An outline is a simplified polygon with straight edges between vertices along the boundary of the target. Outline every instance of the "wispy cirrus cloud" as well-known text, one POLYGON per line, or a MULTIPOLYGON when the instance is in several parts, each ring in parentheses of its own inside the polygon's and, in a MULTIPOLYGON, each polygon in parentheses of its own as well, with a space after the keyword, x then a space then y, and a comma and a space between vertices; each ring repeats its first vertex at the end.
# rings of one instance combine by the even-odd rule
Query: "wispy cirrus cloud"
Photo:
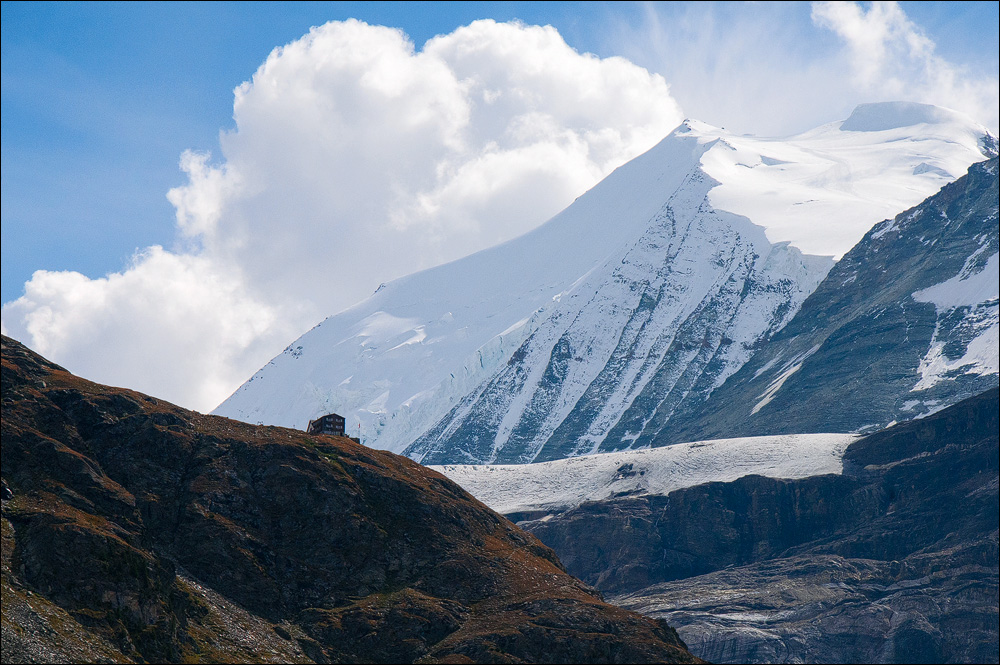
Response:
POLYGON ((641 21, 611 20, 607 38, 614 49, 669 80, 674 95, 689 115, 734 131, 766 135, 787 135, 847 116, 856 104, 877 101, 911 101, 935 104, 964 112, 996 133, 998 129, 998 78, 995 71, 975 72, 940 55, 936 43, 894 2, 854 3, 705 3, 686 4, 646 3, 641 21))

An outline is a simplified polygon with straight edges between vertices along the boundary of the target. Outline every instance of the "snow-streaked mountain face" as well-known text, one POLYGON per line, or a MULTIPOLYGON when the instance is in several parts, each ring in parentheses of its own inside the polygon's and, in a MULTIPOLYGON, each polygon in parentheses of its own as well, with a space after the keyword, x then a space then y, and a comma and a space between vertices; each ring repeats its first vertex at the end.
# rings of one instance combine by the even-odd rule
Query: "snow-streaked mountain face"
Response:
POLYGON ((385 285, 367 300, 321 323, 272 360, 215 411, 245 421, 301 427, 318 414, 334 411, 347 416, 349 429, 358 427, 366 444, 408 454, 427 463, 535 461, 618 447, 646 445, 674 409, 702 401, 746 362, 760 343, 787 323, 830 268, 833 260, 860 239, 875 223, 926 198, 982 157, 984 129, 959 115, 930 107, 886 104, 861 107, 848 120, 783 140, 737 137, 694 121, 684 123, 653 149, 623 166, 542 227, 513 241, 385 285))
POLYGON ((523 463, 593 453, 616 424, 623 438, 638 440, 647 422, 632 415, 632 404, 651 401, 702 399, 748 359, 756 342, 783 326, 830 267, 830 260, 807 257, 786 244, 770 245, 762 228, 741 217, 713 209, 706 196, 717 183, 696 168, 652 220, 644 233, 621 254, 617 253, 549 307, 547 315, 508 360, 486 381, 467 395, 439 423, 405 451, 425 464, 452 461, 523 463))
POLYGON ((997 386, 1000 345, 1000 240, 998 226, 998 161, 996 157, 973 165, 967 174, 918 206, 875 226, 832 270, 791 321, 718 390, 691 411, 675 415, 669 428, 658 433, 663 444, 703 438, 801 432, 870 431, 900 421, 926 416, 970 396, 997 386))

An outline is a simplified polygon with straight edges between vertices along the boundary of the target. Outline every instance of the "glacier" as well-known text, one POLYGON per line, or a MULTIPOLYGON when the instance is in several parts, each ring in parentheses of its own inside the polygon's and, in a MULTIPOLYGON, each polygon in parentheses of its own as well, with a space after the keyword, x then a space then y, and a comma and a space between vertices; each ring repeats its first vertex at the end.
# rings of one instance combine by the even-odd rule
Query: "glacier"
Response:
POLYGON ((737 438, 701 441, 643 450, 633 450, 587 455, 532 464, 498 465, 442 465, 429 467, 443 474, 495 511, 505 515, 564 512, 590 501, 601 501, 623 496, 666 495, 673 491, 709 482, 729 482, 750 474, 773 478, 796 479, 819 475, 843 473, 843 452, 859 437, 851 434, 825 434, 821 433, 737 438))

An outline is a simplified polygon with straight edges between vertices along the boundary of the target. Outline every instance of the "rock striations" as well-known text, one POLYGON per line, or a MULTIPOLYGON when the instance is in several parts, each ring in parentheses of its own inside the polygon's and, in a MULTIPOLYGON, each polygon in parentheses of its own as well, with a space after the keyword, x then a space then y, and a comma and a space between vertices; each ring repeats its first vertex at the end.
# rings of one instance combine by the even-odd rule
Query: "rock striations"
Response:
POLYGON ((199 415, 144 395, 83 381, 4 336, 2 352, 2 602, 2 654, 4 662, 86 661, 137 662, 696 662, 667 623, 604 604, 596 592, 567 574, 550 549, 480 504, 446 478, 401 457, 357 445, 347 440, 199 415))

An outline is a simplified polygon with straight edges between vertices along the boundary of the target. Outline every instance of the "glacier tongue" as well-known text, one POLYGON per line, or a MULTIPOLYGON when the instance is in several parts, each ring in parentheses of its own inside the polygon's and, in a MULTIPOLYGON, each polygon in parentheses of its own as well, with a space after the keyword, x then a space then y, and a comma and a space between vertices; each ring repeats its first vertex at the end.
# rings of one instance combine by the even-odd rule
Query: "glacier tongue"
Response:
POLYGON ((830 268, 832 260, 882 218, 920 201, 978 158, 982 128, 947 115, 943 121, 875 131, 847 131, 838 122, 786 140, 739 138, 695 121, 687 121, 654 148, 621 167, 546 224, 510 242, 387 284, 365 301, 320 323, 266 365, 215 411, 245 421, 300 427, 321 413, 339 412, 368 445, 406 453, 429 462, 531 461, 650 443, 675 408, 705 397, 748 359, 756 344, 785 324, 830 268))
POLYGON ((843 452, 858 436, 850 434, 826 434, 820 433, 701 441, 659 448, 587 455, 528 465, 447 465, 430 467, 453 480, 478 499, 499 513, 564 512, 589 501, 602 501, 618 496, 666 495, 673 491, 709 482, 728 482, 750 474, 789 479, 843 472, 843 452))

